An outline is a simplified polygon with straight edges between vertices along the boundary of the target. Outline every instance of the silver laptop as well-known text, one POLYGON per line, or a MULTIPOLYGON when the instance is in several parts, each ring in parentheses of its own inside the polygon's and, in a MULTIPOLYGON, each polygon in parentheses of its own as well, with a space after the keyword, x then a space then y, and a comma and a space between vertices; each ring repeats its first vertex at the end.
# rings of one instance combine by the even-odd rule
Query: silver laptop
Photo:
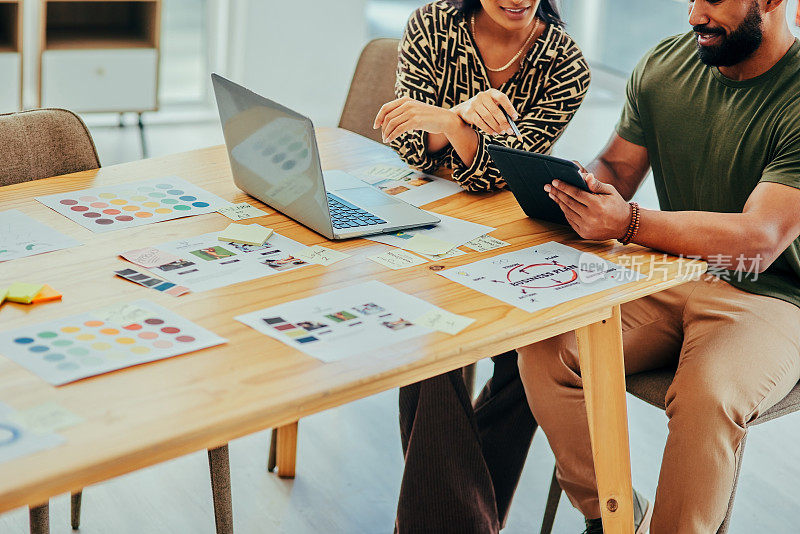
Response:
POLYGON ((330 239, 343 239, 436 224, 441 220, 424 211, 374 188, 357 178, 342 171, 322 171, 314 129, 310 119, 213 73, 212 80, 234 181, 240 189, 291 218, 330 239))

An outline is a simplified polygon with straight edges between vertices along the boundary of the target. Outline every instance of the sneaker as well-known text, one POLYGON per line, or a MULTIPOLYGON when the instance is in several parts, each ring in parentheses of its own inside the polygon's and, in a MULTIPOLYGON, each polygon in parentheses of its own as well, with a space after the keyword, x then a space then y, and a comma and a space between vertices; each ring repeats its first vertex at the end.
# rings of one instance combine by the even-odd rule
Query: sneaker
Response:
MULTIPOLYGON (((633 492, 634 524, 635 534, 646 534, 649 530, 653 510, 652 506, 648 500, 635 490, 633 492)), ((603 534, 602 520, 598 518, 596 519, 585 519, 586 529, 582 534, 603 534)))

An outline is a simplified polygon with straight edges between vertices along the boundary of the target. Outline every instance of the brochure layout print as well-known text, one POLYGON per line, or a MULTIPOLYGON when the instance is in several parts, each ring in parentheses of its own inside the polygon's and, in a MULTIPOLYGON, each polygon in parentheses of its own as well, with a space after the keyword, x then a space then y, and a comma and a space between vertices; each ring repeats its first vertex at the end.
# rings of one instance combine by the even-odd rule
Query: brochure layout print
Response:
POLYGON ((30 217, 18 210, 14 209, 0 212, 0 262, 77 246, 81 243, 30 217))
POLYGON ((93 232, 104 232, 144 225, 190 216, 216 212, 230 203, 217 196, 178 177, 170 176, 138 182, 101 187, 37 197, 38 201, 93 232))
POLYGON ((64 439, 59 435, 51 433, 37 433, 17 423, 16 411, 5 403, 0 403, 0 464, 24 456, 55 447, 63 443, 64 439))
POLYGON ((217 231, 190 238, 153 246, 154 248, 180 258, 180 260, 149 269, 155 276, 197 292, 211 290, 230 285, 292 270, 309 265, 306 261, 300 259, 296 256, 307 249, 305 245, 275 233, 262 245, 251 245, 219 241, 217 231))
POLYGON ((226 340, 170 311, 147 300, 139 300, 81 314, 0 333, 0 353, 53 385, 61 385, 85 378, 128 367, 171 357, 226 343, 226 340))
POLYGON ((239 316, 235 319, 260 332, 325 362, 333 362, 347 357, 365 353, 373 353, 377 355, 386 347, 434 332, 428 328, 414 323, 413 319, 440 308, 377 281, 370 281, 341 289, 268 308, 239 316))
POLYGON ((536 311, 638 280, 643 277, 639 273, 612 263, 599 257, 556 242, 549 242, 544 244, 499 255, 476 262, 441 271, 437 273, 451 280, 529 312, 536 311))
POLYGON ((356 170, 352 174, 368 183, 379 190, 418 207, 463 191, 460 185, 454 181, 421 172, 410 168, 387 165, 373 165, 356 170))

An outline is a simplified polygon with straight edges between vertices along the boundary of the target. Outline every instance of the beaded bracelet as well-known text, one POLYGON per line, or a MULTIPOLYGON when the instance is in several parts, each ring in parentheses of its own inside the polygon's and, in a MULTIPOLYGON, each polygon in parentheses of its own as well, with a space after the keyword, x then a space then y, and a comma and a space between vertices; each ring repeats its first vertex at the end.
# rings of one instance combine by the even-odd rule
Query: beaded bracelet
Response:
POLYGON ((626 245, 630 243, 634 239, 638 232, 640 225, 640 215, 638 202, 630 202, 631 212, 631 221, 623 238, 618 240, 621 244, 626 245))

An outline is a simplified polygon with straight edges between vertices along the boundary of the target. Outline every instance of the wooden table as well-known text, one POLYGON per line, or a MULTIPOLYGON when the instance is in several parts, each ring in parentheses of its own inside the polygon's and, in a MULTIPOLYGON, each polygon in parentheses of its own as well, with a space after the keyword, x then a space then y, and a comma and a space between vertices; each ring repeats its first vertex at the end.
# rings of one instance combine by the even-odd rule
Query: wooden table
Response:
MULTIPOLYGON (((82 246, 0 264, 0 284, 15 280, 48 283, 63 293, 63 301, 32 306, 7 303, 0 310, 0 325, 5 330, 92 310, 112 303, 148 298, 231 340, 225 345, 84 380, 55 388, 6 358, 0 357, 0 400, 19 410, 53 400, 86 420, 59 433, 67 439, 63 445, 0 465, 0 513, 20 506, 44 504, 51 497, 193 452, 218 447, 236 438, 269 428, 290 424, 306 416, 392 388, 407 385, 564 332, 577 331, 603 519, 608 532, 632 532, 631 483, 619 304, 675 286, 689 279, 695 262, 655 255, 639 247, 583 242, 561 227, 538 223, 526 217, 509 193, 456 195, 425 206, 437 212, 497 227, 493 235, 511 243, 510 247, 484 253, 475 252, 436 263, 451 267, 555 239, 614 261, 622 256, 641 258, 643 274, 657 269, 659 275, 531 314, 452 282, 429 270, 431 263, 394 272, 364 258, 387 248, 364 239, 333 243, 269 208, 270 215, 254 220, 306 245, 320 244, 348 252, 353 257, 328 267, 312 266, 216 290, 174 298, 114 277, 113 271, 129 265, 115 254, 131 249, 223 229, 230 221, 216 213, 101 234, 90 232, 34 200, 35 196, 172 175, 180 176, 228 200, 262 205, 233 186, 224 146, 206 149, 2 188, 0 210, 16 208, 86 244, 82 246), (324 364, 232 319, 236 315, 362 282, 374 278, 453 312, 475 318, 477 322, 456 336, 436 333, 382 351, 324 364)), ((325 168, 346 168, 373 162, 397 162, 391 150, 343 130, 321 129, 319 137, 325 168)))

